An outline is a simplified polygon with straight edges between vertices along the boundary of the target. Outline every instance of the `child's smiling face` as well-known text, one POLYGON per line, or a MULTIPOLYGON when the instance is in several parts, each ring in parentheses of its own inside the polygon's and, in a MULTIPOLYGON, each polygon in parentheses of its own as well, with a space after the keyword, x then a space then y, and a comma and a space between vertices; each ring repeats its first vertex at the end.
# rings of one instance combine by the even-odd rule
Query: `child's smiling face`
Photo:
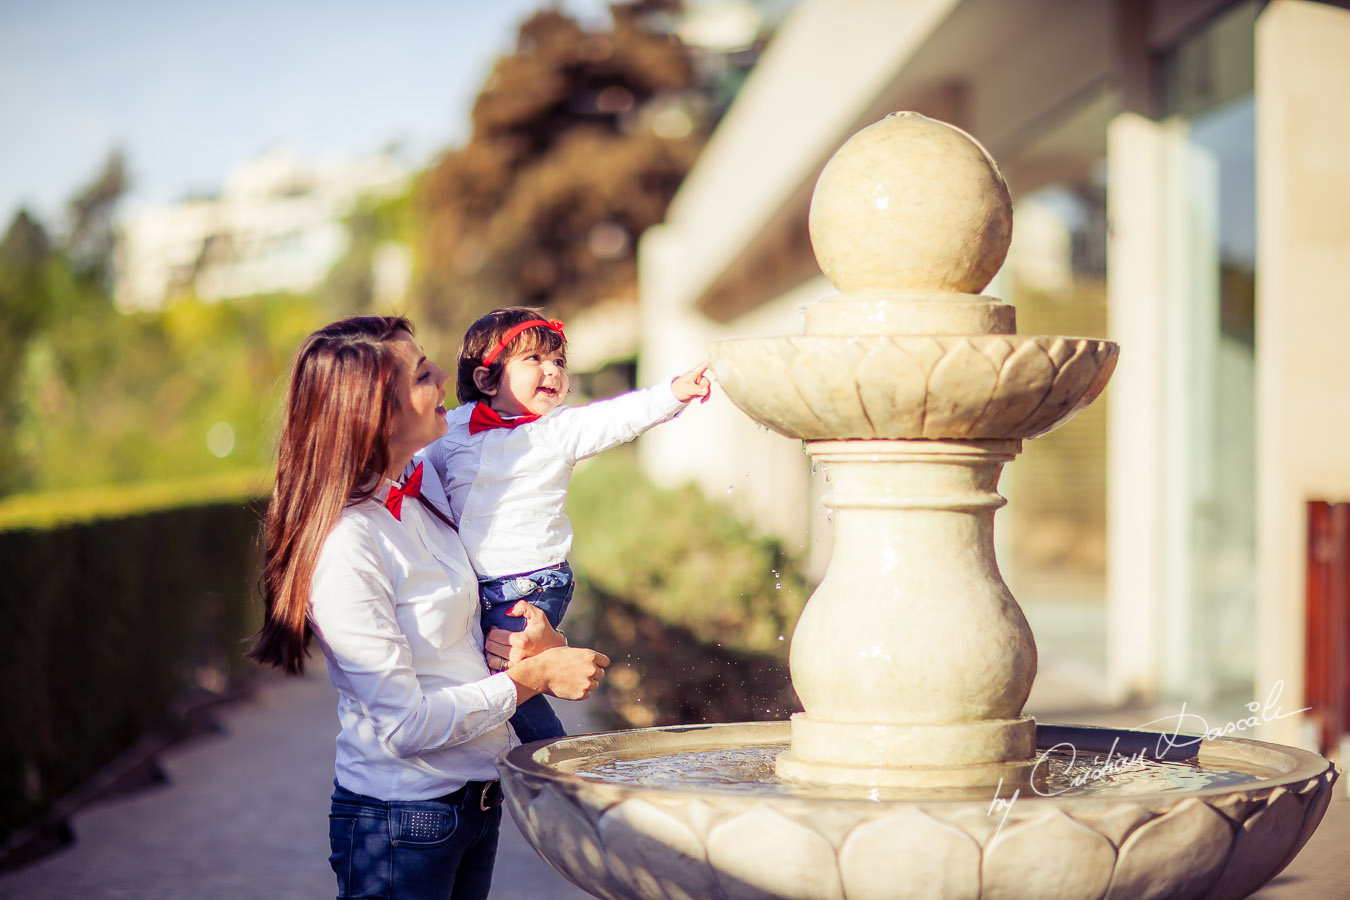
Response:
POLYGON ((570 380, 567 372, 565 355, 561 350, 550 351, 537 347, 506 360, 495 392, 491 396, 489 406, 501 416, 518 416, 528 414, 544 416, 562 403, 570 389, 570 380))

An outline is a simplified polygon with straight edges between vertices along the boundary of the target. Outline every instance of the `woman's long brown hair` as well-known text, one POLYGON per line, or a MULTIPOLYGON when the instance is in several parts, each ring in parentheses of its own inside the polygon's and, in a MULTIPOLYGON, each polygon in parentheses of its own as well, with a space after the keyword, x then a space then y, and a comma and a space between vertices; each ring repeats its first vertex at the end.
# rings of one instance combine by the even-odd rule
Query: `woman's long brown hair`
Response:
POLYGON ((344 507, 373 497, 388 465, 389 426, 396 401, 397 358, 387 342, 401 331, 412 333, 412 324, 402 317, 355 317, 328 325, 308 336, 295 358, 285 403, 274 489, 264 523, 264 565, 261 583, 266 619, 248 656, 259 663, 279 667, 292 674, 302 674, 312 632, 308 615, 312 577, 321 548, 344 507))

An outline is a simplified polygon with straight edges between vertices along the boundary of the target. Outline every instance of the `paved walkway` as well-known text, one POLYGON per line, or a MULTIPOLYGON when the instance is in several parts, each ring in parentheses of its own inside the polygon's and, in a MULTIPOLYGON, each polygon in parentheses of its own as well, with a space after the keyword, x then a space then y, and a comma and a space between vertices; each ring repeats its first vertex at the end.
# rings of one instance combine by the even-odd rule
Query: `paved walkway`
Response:
MULTIPOLYGON (((223 733, 195 739, 166 751, 159 760, 169 783, 88 807, 74 818, 75 844, 21 869, 0 875, 0 897, 4 900, 222 900, 314 900, 335 895, 335 884, 328 863, 327 817, 333 769, 336 697, 321 662, 303 679, 265 679, 252 697, 224 709, 219 716, 223 733)), ((507 814, 504 823, 492 895, 495 900, 584 900, 588 897, 550 869, 525 842, 507 814)), ((573 732, 588 730, 573 703, 563 722, 573 732)))
MULTIPOLYGON (((320 665, 306 679, 266 680, 253 697, 221 711, 222 734, 195 739, 165 752, 160 761, 169 783, 83 809, 72 822, 77 839, 73 845, 24 868, 0 876, 0 898, 7 900, 105 900, 218 900, 265 897, 271 900, 310 900, 333 896, 334 884, 328 865, 326 818, 332 770, 335 696, 320 665)), ((1350 869, 1345 848, 1350 840, 1350 804, 1342 782, 1324 823, 1289 869, 1256 896, 1260 900, 1345 900, 1350 897, 1350 869)), ((587 897, 547 867, 524 842, 507 815, 492 896, 497 900, 583 900, 587 897)), ((1138 712, 1104 710, 1094 702, 1072 670, 1045 665, 1027 709, 1044 721, 1122 725, 1139 724, 1138 712)), ((587 730, 583 705, 564 704, 571 732, 587 730)))

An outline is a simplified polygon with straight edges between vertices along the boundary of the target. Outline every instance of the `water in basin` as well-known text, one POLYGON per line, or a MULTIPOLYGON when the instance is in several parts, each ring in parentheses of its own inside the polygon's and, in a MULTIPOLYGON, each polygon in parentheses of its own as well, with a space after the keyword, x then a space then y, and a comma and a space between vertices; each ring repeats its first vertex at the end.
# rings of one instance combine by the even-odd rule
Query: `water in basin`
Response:
MULTIPOLYGON (((671 791, 708 791, 780 797, 809 797, 887 801, 933 801, 987 799, 991 794, 989 788, 912 788, 835 786, 782 780, 775 773, 775 757, 789 749, 788 741, 661 753, 610 751, 556 763, 558 770, 590 781, 671 791)), ((1200 765, 1193 761, 1154 758, 1140 752, 1128 755, 1051 749, 1041 752, 1037 769, 1037 792, 1044 796, 1102 796, 1186 792, 1205 788, 1237 785, 1258 781, 1263 773, 1200 765)))

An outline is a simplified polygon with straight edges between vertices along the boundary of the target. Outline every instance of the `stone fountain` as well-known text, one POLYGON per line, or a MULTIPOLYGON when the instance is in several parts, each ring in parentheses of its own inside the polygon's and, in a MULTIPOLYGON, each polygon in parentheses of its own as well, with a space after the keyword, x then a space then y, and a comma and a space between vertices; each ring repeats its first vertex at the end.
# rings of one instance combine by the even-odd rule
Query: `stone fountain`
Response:
POLYGON ((999 474, 1027 440, 1061 425, 1103 390, 1115 365, 1117 346, 1099 339, 1017 335, 1013 307, 979 294, 1002 265, 1011 237, 1012 206, 994 159, 964 131, 916 114, 898 112, 858 132, 826 164, 812 198, 809 227, 817 261, 839 294, 808 308, 803 336, 717 341, 710 354, 720 387, 751 419, 804 444, 827 475, 835 535, 833 556, 792 637, 790 668, 804 711, 783 722, 639 729, 529 745, 510 752, 499 766, 512 815, 537 851, 568 879, 597 897, 677 900, 930 898, 1008 900, 1245 897, 1274 876, 1299 850, 1326 811, 1336 774, 1328 760, 1307 751, 1236 739, 1190 740, 1142 732, 1040 725, 1021 713, 1036 673, 1035 639, 997 568, 992 540, 999 474))

